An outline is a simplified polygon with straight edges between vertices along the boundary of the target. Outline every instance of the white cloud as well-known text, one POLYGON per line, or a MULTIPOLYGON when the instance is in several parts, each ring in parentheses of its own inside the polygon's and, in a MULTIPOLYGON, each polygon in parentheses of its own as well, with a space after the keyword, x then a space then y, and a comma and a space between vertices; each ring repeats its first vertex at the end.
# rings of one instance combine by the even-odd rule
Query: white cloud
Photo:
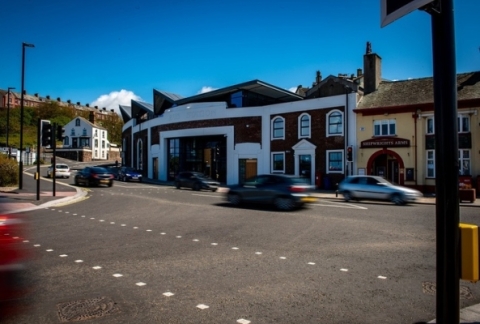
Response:
POLYGON ((198 92, 197 93, 197 94, 201 94, 209 92, 216 90, 218 89, 207 86, 203 86, 201 90, 198 92))
POLYGON ((90 104, 91 107, 98 106, 100 110, 105 107, 109 112, 112 108, 117 114, 120 114, 119 105, 131 106, 131 99, 141 101, 141 98, 132 92, 123 89, 119 91, 112 91, 111 93, 102 95, 90 104))

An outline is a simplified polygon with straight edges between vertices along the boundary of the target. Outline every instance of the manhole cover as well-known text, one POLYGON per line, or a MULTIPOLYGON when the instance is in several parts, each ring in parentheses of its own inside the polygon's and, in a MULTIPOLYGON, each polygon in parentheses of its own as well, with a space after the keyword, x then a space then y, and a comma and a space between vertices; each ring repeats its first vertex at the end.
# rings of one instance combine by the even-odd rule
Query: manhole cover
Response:
POLYGON ((116 303, 111 299, 107 297, 100 297, 98 298, 86 299, 63 303, 57 305, 58 313, 59 318, 61 322, 67 322, 80 321, 92 319, 101 317, 115 313, 119 310, 116 303))
MULTIPOLYGON (((432 282, 424 282, 422 283, 423 293, 430 295, 435 295, 436 293, 436 284, 432 282)), ((472 292, 471 291, 468 287, 464 286, 460 286, 459 289, 460 299, 469 299, 473 298, 472 292)))

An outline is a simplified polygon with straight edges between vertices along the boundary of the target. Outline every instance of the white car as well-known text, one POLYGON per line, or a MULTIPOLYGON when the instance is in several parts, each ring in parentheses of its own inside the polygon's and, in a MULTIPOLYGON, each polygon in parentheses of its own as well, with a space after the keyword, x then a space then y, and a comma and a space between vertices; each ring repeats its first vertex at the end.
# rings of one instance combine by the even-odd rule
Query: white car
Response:
MULTIPOLYGON (((56 165, 55 172, 55 177, 58 178, 69 178, 71 174, 71 172, 69 166, 66 164, 61 163, 57 163, 56 165)), ((47 176, 48 178, 52 178, 53 176, 53 166, 50 166, 47 171, 47 176)))

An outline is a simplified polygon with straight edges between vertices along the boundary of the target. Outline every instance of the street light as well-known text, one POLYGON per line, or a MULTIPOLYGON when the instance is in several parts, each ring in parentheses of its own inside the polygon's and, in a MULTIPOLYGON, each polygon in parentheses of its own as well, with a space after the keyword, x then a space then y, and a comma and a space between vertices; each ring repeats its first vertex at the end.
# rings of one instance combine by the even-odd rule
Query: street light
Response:
POLYGON ((11 151, 9 145, 9 119, 10 101, 10 90, 12 90, 16 88, 14 87, 8 87, 7 94, 7 121, 6 140, 6 144, 8 151, 8 156, 10 159, 10 153, 11 151))
POLYGON ((23 42, 22 45, 22 69, 21 74, 22 72, 21 79, 21 105, 20 128, 20 149, 19 172, 19 189, 23 189, 23 160, 22 156, 23 146, 23 136, 24 102, 24 81, 25 59, 25 47, 34 47, 34 45, 23 42))

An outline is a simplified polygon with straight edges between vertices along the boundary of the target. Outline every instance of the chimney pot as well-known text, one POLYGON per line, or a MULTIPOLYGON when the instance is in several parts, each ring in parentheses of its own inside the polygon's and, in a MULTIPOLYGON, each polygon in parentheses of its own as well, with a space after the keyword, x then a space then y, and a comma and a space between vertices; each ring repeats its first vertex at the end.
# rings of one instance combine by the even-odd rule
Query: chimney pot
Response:
POLYGON ((69 103, 70 105, 71 101, 70 98, 69 100, 68 98, 67 103, 69 103))
POLYGON ((77 102, 77 105, 80 106, 80 102, 77 102))
POLYGON ((46 99, 50 100, 50 96, 48 95, 47 94, 46 99))
POLYGON ((35 93, 34 96, 38 98, 39 97, 38 93, 35 93))
POLYGON ((86 107, 89 107, 89 104, 87 102, 86 107))
POLYGON ((106 111, 106 107, 103 107, 103 110, 106 111))
POLYGON ((109 110, 112 112, 114 112, 114 109, 109 110))
POLYGON ((59 97, 57 97, 57 101, 60 102, 61 100, 61 98, 59 97))

